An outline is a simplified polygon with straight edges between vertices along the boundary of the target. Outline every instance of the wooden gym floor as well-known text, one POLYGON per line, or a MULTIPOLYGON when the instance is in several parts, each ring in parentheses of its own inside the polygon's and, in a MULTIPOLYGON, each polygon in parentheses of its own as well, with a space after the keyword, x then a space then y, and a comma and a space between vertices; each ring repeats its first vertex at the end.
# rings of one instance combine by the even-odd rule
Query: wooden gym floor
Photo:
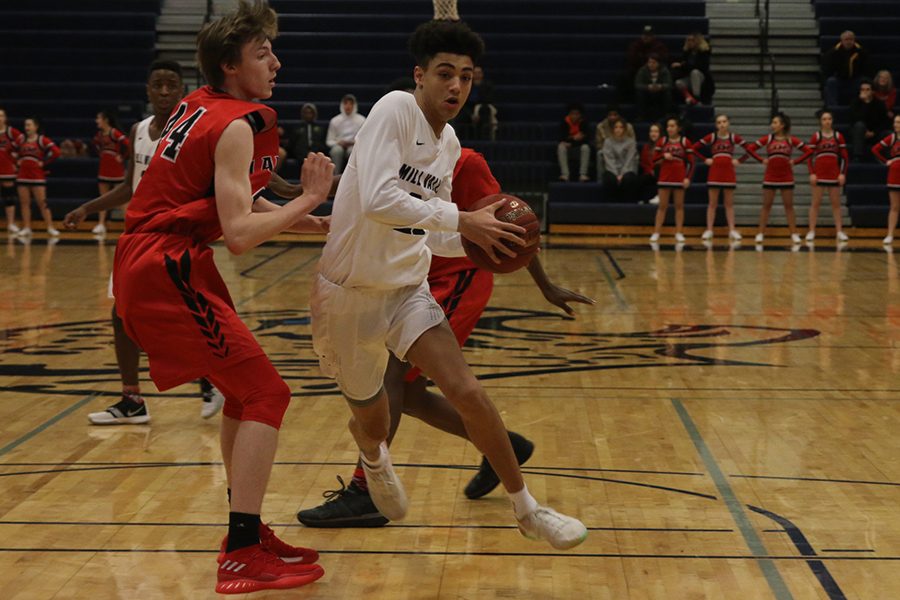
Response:
MULTIPOLYGON (((346 427, 348 412, 331 383, 320 376, 310 350, 307 298, 319 246, 279 241, 235 258, 218 246, 218 262, 238 307, 294 390, 263 515, 286 540, 320 548, 326 576, 306 589, 250 596, 305 599, 506 598, 550 599, 884 599, 900 597, 900 313, 898 260, 869 241, 838 251, 828 242, 792 253, 775 240, 764 252, 728 247, 720 238, 709 251, 695 238, 679 253, 668 243, 654 253, 640 238, 553 237, 541 257, 557 282, 597 298, 596 307, 577 306, 578 318, 570 321, 545 302, 524 273, 498 277, 495 295, 465 353, 511 427, 537 442, 525 476, 536 498, 584 520, 591 531, 585 544, 566 554, 523 539, 514 528, 507 500, 499 490, 479 501, 467 501, 461 492, 480 456, 471 445, 406 419, 391 452, 412 499, 407 521, 372 530, 309 530, 298 525, 295 511, 318 504, 340 475, 348 479, 357 453, 346 427)), ((201 421, 195 385, 161 395, 145 380, 153 422, 148 426, 93 427, 85 416, 115 401, 119 388, 113 353, 106 285, 115 246, 68 234, 60 244, 0 242, 0 598, 178 599, 214 598, 215 555, 225 528, 227 506, 217 438, 217 418, 201 421)))

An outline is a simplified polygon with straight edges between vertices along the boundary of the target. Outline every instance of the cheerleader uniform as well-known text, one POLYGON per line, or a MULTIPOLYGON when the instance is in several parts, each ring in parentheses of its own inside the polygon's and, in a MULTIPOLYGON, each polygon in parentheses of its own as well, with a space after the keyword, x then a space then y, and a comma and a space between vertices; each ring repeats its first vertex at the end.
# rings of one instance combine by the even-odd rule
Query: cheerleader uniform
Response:
POLYGON ((672 141, 666 136, 662 136, 658 141, 654 150, 654 162, 660 165, 659 175, 657 185, 661 188, 674 188, 683 189, 685 179, 690 179, 693 171, 694 163, 694 154, 692 144, 686 137, 682 136, 676 141, 672 141), (673 157, 672 161, 663 158, 665 153, 670 153, 673 157))
POLYGON ((769 134, 746 146, 747 153, 759 162, 763 162, 763 157, 758 154, 757 149, 765 147, 768 160, 762 186, 769 189, 793 189, 795 185, 793 166, 806 161, 811 154, 809 148, 795 136, 789 136, 784 139, 777 139, 774 134, 769 134), (799 158, 792 160, 791 157, 794 147, 803 153, 799 158))
POLYGON ((893 133, 883 139, 871 149, 873 154, 883 163, 888 165, 887 189, 894 191, 900 191, 900 135, 893 133), (883 154, 887 149, 887 155, 883 154))
POLYGON ((13 147, 18 156, 18 170, 15 182, 19 185, 41 186, 46 185, 46 167, 60 156, 60 150, 50 138, 40 134, 33 140, 28 140, 25 134, 21 134, 13 147))
POLYGON ((100 159, 98 175, 98 181, 106 183, 119 183, 124 181, 125 173, 124 159, 126 158, 129 144, 127 136, 117 129, 111 128, 108 134, 98 131, 94 138, 93 143, 100 159))
POLYGON ((7 126, 4 132, 0 133, 0 181, 14 181, 16 178, 17 168, 16 161, 13 155, 15 142, 22 133, 11 126, 7 126))
POLYGON ((826 187, 834 187, 839 186, 839 176, 847 174, 849 159, 845 138, 840 132, 834 131, 832 136, 826 137, 820 132, 815 132, 809 142, 808 148, 811 153, 808 164, 810 174, 816 176, 816 185, 826 187))
POLYGON ((702 156, 701 149, 705 147, 709 149, 712 161, 708 171, 707 184, 708 188, 717 189, 734 189, 736 185, 736 173, 733 161, 736 148, 741 147, 746 150, 747 142, 736 134, 730 133, 724 138, 714 132, 704 137, 693 146, 693 150, 697 155, 702 156))

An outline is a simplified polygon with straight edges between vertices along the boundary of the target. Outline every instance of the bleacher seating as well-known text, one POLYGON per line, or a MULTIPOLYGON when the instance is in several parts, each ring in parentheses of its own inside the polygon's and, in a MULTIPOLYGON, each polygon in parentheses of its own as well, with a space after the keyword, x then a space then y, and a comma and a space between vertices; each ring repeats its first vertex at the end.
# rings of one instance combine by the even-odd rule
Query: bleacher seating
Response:
MULTIPOLYGON (((0 37, 3 84, 0 88, 0 105, 6 110, 12 124, 21 129, 24 116, 35 115, 41 118, 45 134, 58 143, 68 138, 90 139, 96 131, 94 119, 98 110, 110 108, 119 113, 121 127, 126 131, 135 120, 142 117, 145 101, 146 68, 155 57, 156 21, 162 4, 161 0, 129 0, 125 3, 106 0, 41 0, 39 9, 26 3, 4 3, 0 10, 0 37)), ((48 197, 55 216, 59 217, 75 204, 96 195, 97 158, 93 158, 59 159, 52 167, 48 183, 48 197)))
MULTIPOLYGON (((881 0, 813 0, 820 29, 819 43, 823 53, 834 47, 843 31, 853 30, 858 42, 869 52, 873 69, 889 69, 894 75, 895 85, 900 82, 900 48, 897 44, 897 32, 900 28, 900 2, 881 0)), ((855 227, 885 227, 889 201, 886 185, 886 167, 872 162, 872 157, 866 156, 867 163, 851 163, 847 177, 846 200, 851 220, 855 227)), ((848 106, 839 106, 834 109, 836 128, 847 133, 851 125, 848 106)), ((893 110, 900 113, 900 104, 893 110)))

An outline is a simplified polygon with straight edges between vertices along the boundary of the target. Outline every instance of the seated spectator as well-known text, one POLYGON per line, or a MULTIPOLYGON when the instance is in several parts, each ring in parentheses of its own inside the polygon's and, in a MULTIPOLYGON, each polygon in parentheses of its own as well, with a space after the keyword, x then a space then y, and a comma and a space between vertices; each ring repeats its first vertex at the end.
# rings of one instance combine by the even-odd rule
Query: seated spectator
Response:
POLYGON ((646 65, 639 70, 635 76, 634 85, 640 120, 647 121, 658 120, 671 111, 672 83, 671 74, 667 68, 661 64, 658 56, 654 54, 649 57, 646 65))
POLYGON ((583 182, 590 181, 588 176, 590 153, 590 147, 585 130, 584 111, 581 104, 575 103, 568 106, 568 113, 560 125, 560 138, 557 155, 560 169, 559 180, 564 181, 570 181, 569 161, 577 153, 579 164, 579 181, 583 182))
POLYGON ((654 30, 651 25, 645 25, 641 36, 630 44, 626 52, 625 65, 625 71, 619 78, 617 85, 617 94, 619 102, 630 102, 634 97, 634 78, 638 71, 646 64, 649 57, 654 54, 664 64, 668 64, 668 49, 662 41, 655 37, 654 30))
POLYGON ((89 155, 88 151, 88 147, 81 139, 65 139, 59 144, 60 154, 60 158, 71 158, 86 157, 89 155))
POLYGON ((619 121, 624 122, 626 129, 625 135, 629 138, 636 139, 634 129, 632 125, 626 122, 620 113, 617 105, 612 104, 607 107, 607 117, 597 125, 595 133, 595 146, 597 157, 597 162, 598 178, 604 169, 602 151, 604 140, 612 137, 612 128, 613 124, 619 121))
POLYGON ((873 93, 875 98, 883 102, 888 111, 888 115, 892 120, 894 115, 893 109, 896 105, 897 90, 894 86, 891 73, 887 70, 882 70, 877 72, 873 82, 873 93))
POLYGON ((850 152, 854 161, 869 160, 868 150, 881 136, 881 132, 887 130, 890 125, 890 120, 884 103, 874 97, 872 83, 864 79, 860 84, 858 97, 853 100, 850 105, 850 120, 851 124, 850 139, 850 152))
POLYGON ((658 204, 659 201, 657 183, 658 178, 659 166, 654 159, 654 154, 657 142, 661 136, 661 126, 658 122, 650 125, 648 133, 648 141, 641 147, 639 162, 640 166, 637 185, 638 191, 637 197, 641 202, 649 200, 649 204, 658 204))
POLYGON ((472 88, 467 102, 463 109, 462 117, 463 122, 471 125, 470 135, 475 139, 495 140, 498 126, 497 110, 493 103, 494 101, 493 84, 484 77, 484 72, 482 66, 474 66, 472 88))
POLYGON ((682 94, 687 104, 694 105, 698 104, 702 101, 708 104, 712 95, 709 89, 712 85, 712 79, 710 73, 710 56, 711 52, 709 44, 702 33, 697 32, 687 35, 683 48, 683 54, 681 60, 671 63, 671 68, 676 87, 682 94))
POLYGON ((612 122, 613 135, 605 140, 602 151, 604 169, 600 178, 603 185, 606 197, 616 202, 636 202, 638 181, 637 172, 637 154, 635 138, 627 136, 626 125, 622 120, 612 122))
POLYGON ((352 151, 357 133, 365 121, 365 117, 357 113, 357 101, 355 96, 347 93, 341 100, 340 108, 341 112, 330 120, 326 138, 326 144, 329 149, 329 154, 335 166, 334 174, 341 174, 352 151))
POLYGON ((848 30, 843 32, 840 37, 840 41, 829 51, 825 54, 822 64, 822 75, 825 80, 824 93, 825 104, 830 107, 847 104, 854 92, 858 88, 860 79, 870 74, 868 52, 856 41, 854 32, 848 30))
POLYGON ((326 144, 326 131, 323 126, 315 122, 318 116, 317 107, 312 103, 305 103, 301 109, 301 123, 291 131, 288 144, 288 155, 297 160, 302 164, 310 152, 320 152, 324 153, 328 151, 326 144))

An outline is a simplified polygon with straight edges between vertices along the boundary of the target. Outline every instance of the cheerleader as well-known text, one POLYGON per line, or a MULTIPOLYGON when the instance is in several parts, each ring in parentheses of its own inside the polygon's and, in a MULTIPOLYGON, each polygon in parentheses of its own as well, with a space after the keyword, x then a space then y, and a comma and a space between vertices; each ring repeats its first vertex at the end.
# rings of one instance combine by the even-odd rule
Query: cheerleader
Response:
POLYGON ((711 240, 714 235, 713 230, 720 191, 725 206, 726 218, 729 229, 729 238, 734 241, 739 241, 743 238, 736 228, 733 199, 736 185, 736 176, 735 167, 741 162, 733 156, 737 147, 746 148, 746 143, 739 135, 729 132, 730 121, 727 115, 721 114, 716 117, 716 132, 708 134, 694 145, 693 150, 698 156, 702 156, 701 149, 709 148, 710 157, 703 160, 709 167, 707 181, 709 203, 707 211, 707 226, 702 236, 703 241, 711 240))
POLYGON ((681 123, 678 117, 669 117, 666 122, 666 136, 659 138, 654 151, 654 161, 660 165, 658 184, 659 205, 657 209, 654 232, 650 238, 651 244, 659 241, 661 228, 665 219, 670 197, 674 198, 676 230, 675 238, 678 245, 686 242, 682 231, 684 222, 684 203, 685 191, 689 186, 694 164, 694 154, 691 142, 681 134, 681 123))
POLYGON ((842 230, 842 221, 840 201, 841 188, 845 185, 849 159, 845 137, 841 133, 833 129, 833 114, 825 108, 817 113, 821 129, 813 134, 808 146, 811 155, 808 161, 812 191, 812 199, 809 211, 809 230, 805 238, 807 242, 814 242, 817 216, 826 187, 830 198, 838 243, 847 242, 849 238, 842 230))
POLYGON ((15 159, 13 155, 13 145, 22 132, 8 124, 5 110, 0 107, 0 194, 5 210, 7 228, 8 234, 16 234, 21 230, 15 223, 15 212, 16 196, 15 181, 17 168, 15 159))
POLYGON ((46 167, 60 156, 60 150, 51 139, 41 134, 39 120, 33 116, 24 121, 25 133, 19 136, 14 145, 18 168, 16 180, 24 227, 17 234, 23 237, 31 236, 31 199, 36 202, 46 223, 47 233, 54 237, 59 236, 59 231, 53 227, 52 216, 46 201, 46 167))
MULTIPOLYGON (((128 157, 129 149, 129 142, 127 136, 115 127, 115 117, 107 111, 101 111, 97 114, 95 122, 98 130, 93 140, 94 147, 100 159, 98 174, 98 187, 100 196, 105 194, 118 184, 124 181, 125 173, 125 161, 128 157)), ((106 233, 106 211, 99 211, 98 224, 91 230, 95 234, 102 235, 106 233)))
POLYGON ((898 213, 900 213, 900 113, 893 118, 893 128, 894 132, 886 137, 873 147, 872 151, 878 159, 889 166, 887 182, 890 200, 890 209, 888 219, 888 228, 887 235, 883 241, 883 245, 890 246, 893 242, 893 237, 898 221, 898 213))
POLYGON ((764 234, 774 199, 776 190, 780 190, 791 234, 791 239, 794 244, 801 244, 801 239, 796 230, 796 218, 793 202, 794 181, 793 166, 806 161, 810 155, 809 149, 797 138, 790 135, 790 118, 782 112, 777 112, 770 122, 771 133, 746 146, 747 154, 766 166, 763 182, 763 205, 760 216, 759 231, 755 238, 757 244, 764 242, 764 234), (791 155, 795 148, 803 153, 799 158, 792 160, 791 155), (765 159, 757 153, 757 149, 765 147, 767 156, 765 159))

